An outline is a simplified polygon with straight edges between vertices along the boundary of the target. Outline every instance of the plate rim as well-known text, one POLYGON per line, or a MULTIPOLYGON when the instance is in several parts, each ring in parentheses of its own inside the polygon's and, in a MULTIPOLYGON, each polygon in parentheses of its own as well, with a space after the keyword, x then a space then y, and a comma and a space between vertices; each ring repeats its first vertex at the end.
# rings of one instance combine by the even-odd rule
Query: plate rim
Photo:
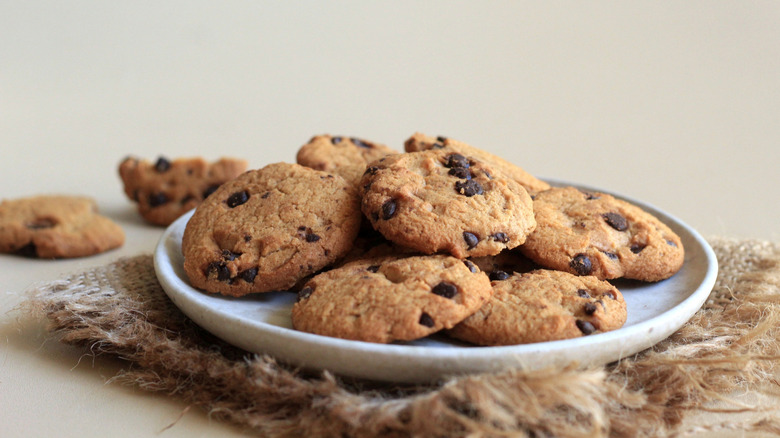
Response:
MULTIPOLYGON (((636 200, 618 193, 568 181, 547 179, 552 186, 573 186, 583 190, 609 194, 649 210, 651 214, 664 216, 686 232, 699 246, 706 258, 706 271, 701 281, 689 295, 676 305, 649 319, 612 331, 585 337, 537 343, 501 346, 474 346, 447 348, 428 346, 397 344, 377 344, 368 342, 335 338, 303 332, 236 315, 225 315, 208 306, 200 299, 180 301, 194 291, 198 298, 215 296, 192 287, 175 273, 167 250, 169 237, 178 229, 185 227, 194 210, 188 212, 168 226, 160 238, 154 252, 154 267, 156 275, 166 294, 181 311, 200 326, 229 343, 235 344, 235 339, 225 339, 218 328, 202 326, 203 315, 228 319, 235 324, 260 330, 264 336, 270 335, 285 338, 291 337, 301 347, 308 347, 321 352, 325 349, 333 349, 336 357, 344 355, 376 355, 397 360, 418 359, 421 353, 425 353, 429 361, 466 360, 473 366, 475 351, 480 363, 537 353, 541 354, 560 353, 586 347, 592 343, 595 347, 612 344, 620 345, 621 339, 652 333, 655 326, 675 320, 673 328, 663 331, 669 333, 656 333, 646 343, 635 343, 633 347, 609 362, 629 356, 658 343, 682 327, 702 306, 711 292, 717 278, 718 266, 717 259, 711 246, 697 231, 676 217, 646 202, 636 200), (166 274, 176 279, 171 280, 166 274), (169 266, 164 265, 167 259, 169 266), (180 291, 183 285, 185 292, 180 291)), ((425 381, 442 377, 427 374, 447 374, 448 366, 438 367, 446 370, 423 372, 421 378, 411 375, 401 379, 386 375, 388 370, 352 370, 330 364, 326 368, 307 358, 292 358, 287 355, 261 348, 249 348, 245 345, 236 345, 254 353, 275 355, 279 359, 305 368, 326 369, 341 374, 384 381, 425 381)), ((481 369, 463 370, 454 366, 451 373, 478 372, 481 369)), ((510 365, 505 365, 497 368, 488 366, 488 370, 503 369, 510 365)), ((525 368, 530 367, 519 362, 515 365, 525 368)), ((231 299, 220 295, 219 299, 231 299)), ((579 365, 588 365, 586 360, 579 365)))

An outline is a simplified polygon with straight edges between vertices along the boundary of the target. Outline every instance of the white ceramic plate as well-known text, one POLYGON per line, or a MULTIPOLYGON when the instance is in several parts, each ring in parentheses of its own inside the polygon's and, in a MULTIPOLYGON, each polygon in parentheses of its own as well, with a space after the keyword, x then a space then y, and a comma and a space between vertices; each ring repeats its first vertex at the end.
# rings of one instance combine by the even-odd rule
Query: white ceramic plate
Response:
MULTIPOLYGON (((205 293, 190 286, 183 268, 181 238, 192 211, 176 221, 163 233, 155 252, 155 269, 161 285, 172 301, 191 319, 205 329, 229 343, 252 352, 269 354, 280 360, 305 368, 330 371, 347 376, 397 382, 425 382, 457 374, 497 371, 515 367, 530 369, 565 365, 574 361, 583 366, 605 364, 641 351, 666 338, 679 328, 701 307, 713 287, 717 273, 717 261, 712 249, 696 231, 670 215, 639 201, 616 195, 639 206, 662 220, 681 237, 685 250, 685 261, 681 270, 671 278, 657 283, 623 281, 615 282, 626 300, 628 319, 620 330, 567 340, 512 346, 486 347, 472 346, 437 335, 409 343, 388 345, 338 339, 301 332, 292 329, 290 313, 297 295, 287 292, 274 292, 234 298, 205 293)), ((585 190, 608 192, 578 185, 585 190)), ((565 182, 552 182, 553 185, 571 185, 565 182)))

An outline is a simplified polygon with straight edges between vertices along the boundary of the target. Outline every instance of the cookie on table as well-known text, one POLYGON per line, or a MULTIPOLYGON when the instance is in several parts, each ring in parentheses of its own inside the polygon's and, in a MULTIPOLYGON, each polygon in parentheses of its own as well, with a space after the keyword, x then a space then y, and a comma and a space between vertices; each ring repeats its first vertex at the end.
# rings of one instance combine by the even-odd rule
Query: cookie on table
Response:
POLYGON ((670 277, 680 269, 684 260, 684 248, 679 236, 657 218, 634 205, 605 193, 587 193, 572 187, 562 187, 540 192, 535 196, 534 205, 537 227, 520 249, 526 256, 543 266, 580 275, 593 275, 601 279, 626 278, 645 281, 657 281, 670 277))
POLYGON ((626 320, 626 304, 621 293, 607 281, 603 281, 591 276, 578 276, 564 272, 541 269, 522 274, 516 273, 503 280, 492 280, 493 295, 477 312, 446 333, 454 338, 481 345, 512 345, 568 339, 614 330, 622 327, 626 320))
POLYGON ((300 148, 297 154, 297 163, 311 168, 340 175, 353 184, 357 185, 365 170, 367 164, 385 156, 398 153, 399 152, 387 146, 354 137, 319 135, 314 137, 305 145, 300 148))
POLYGON ((299 293, 298 300, 291 311, 294 329, 339 338, 379 343, 419 339, 440 330, 450 328, 473 313, 487 301, 492 292, 489 279, 470 262, 443 255, 432 256, 382 257, 356 261, 319 274, 310 280, 299 293))
POLYGON ((465 143, 449 138, 441 136, 434 137, 419 133, 416 133, 405 141, 405 152, 414 152, 433 149, 445 149, 455 151, 465 155, 473 157, 483 162, 518 182, 521 185, 531 194, 550 188, 549 184, 533 176, 520 167, 500 157, 465 143))
POLYGON ((64 196, 51 195, 5 200, 0 203, 0 252, 40 258, 67 258, 89 256, 119 247, 124 243, 125 235, 121 227, 108 218, 99 214, 96 203, 91 198, 75 196, 64 196))
POLYGON ((180 216, 195 207, 222 184, 238 176, 247 169, 247 161, 225 157, 211 164, 202 158, 180 158, 172 161, 160 156, 155 163, 129 156, 119 164, 119 173, 124 185, 124 191, 129 198, 138 204, 138 211, 147 222, 158 225, 168 225, 180 216))
POLYGON ((355 187, 339 176, 288 163, 275 163, 258 170, 250 170, 221 186, 198 206, 185 228, 182 245, 185 272, 193 286, 210 292, 236 296, 291 288, 301 279, 336 261, 349 251, 360 227, 361 215, 355 187))
POLYGON ((362 210, 374 228, 392 242, 426 254, 441 252, 461 258, 499 254, 503 249, 518 247, 535 226, 531 197, 521 185, 473 157, 442 149, 417 152, 389 156, 374 162, 368 166, 359 186, 362 197, 362 210))

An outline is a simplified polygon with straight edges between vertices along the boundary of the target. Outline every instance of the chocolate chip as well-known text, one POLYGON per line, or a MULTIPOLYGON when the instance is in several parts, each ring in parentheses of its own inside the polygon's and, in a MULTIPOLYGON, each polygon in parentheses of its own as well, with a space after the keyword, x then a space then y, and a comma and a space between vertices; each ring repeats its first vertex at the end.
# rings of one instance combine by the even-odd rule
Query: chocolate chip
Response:
POLYGON ((507 233, 499 232, 492 236, 494 240, 503 243, 508 243, 510 239, 509 238, 506 234, 507 233))
POLYGON ((189 194, 185 196, 185 197, 181 199, 180 204, 182 206, 187 204, 196 200, 194 196, 190 194, 189 194))
POLYGON ((432 288, 432 293, 450 299, 457 295, 458 291, 457 287, 453 284, 445 282, 441 282, 432 288))
POLYGON ((635 254, 639 254, 641 251, 645 249, 646 245, 640 244, 632 244, 630 247, 630 251, 635 254))
POLYGON ((150 207, 157 207, 166 204, 169 200, 165 194, 160 192, 161 193, 154 193, 149 195, 148 200, 150 207))
POLYGON ((368 271, 374 273, 378 272, 378 271, 380 267, 379 265, 372 265, 365 269, 368 271))
POLYGON ((343 139, 342 137, 338 136, 336 137, 332 137, 331 139, 331 143, 335 145, 339 144, 343 139))
POLYGON ((470 272, 475 273, 479 272, 479 268, 472 262, 468 260, 464 260, 464 263, 470 271, 470 272))
POLYGON ((468 159, 464 156, 460 154, 454 153, 446 157, 448 158, 446 162, 445 167, 452 168, 468 168, 470 165, 468 159))
POLYGON ((620 257, 616 254, 611 252, 603 251, 601 252, 606 255, 609 259, 614 260, 616 260, 620 257))
POLYGON ((457 192, 468 197, 471 197, 477 195, 482 195, 484 192, 483 188, 480 183, 475 180, 468 180, 466 181, 459 181, 455 183, 455 188, 457 192))
POLYGON ((161 173, 165 172, 170 169, 171 165, 170 161, 165 158, 166 157, 160 156, 156 162, 154 167, 157 172, 161 173))
POLYGON ((299 291, 297 297, 297 301, 301 301, 305 299, 308 299, 312 294, 314 290, 310 287, 305 287, 299 291))
POLYGON ((571 261, 569 265, 578 275, 589 275, 592 271, 592 265, 591 261, 587 255, 583 254, 577 254, 571 261))
POLYGON ((489 279, 492 281, 501 281, 505 280, 511 276, 506 272, 502 270, 495 270, 489 274, 489 279))
POLYGON ((597 330, 596 329, 593 325, 593 324, 587 321, 581 320, 577 319, 579 320, 576 320, 576 325, 581 332, 585 335, 589 335, 595 332, 597 330))
POLYGON ((584 298, 589 298, 591 297, 587 290, 583 289, 578 289, 577 292, 578 296, 584 298))
POLYGON ((598 308, 595 304, 589 302, 584 305, 584 311, 587 315, 591 315, 596 312, 598 308))
POLYGON ((449 170, 448 174, 455 177, 468 180, 472 178, 471 171, 467 168, 453 168, 449 170))
POLYGON ((435 323, 432 317, 428 314, 423 312, 419 320, 419 324, 430 328, 434 327, 435 323))
POLYGON ((313 233, 307 233, 305 236, 305 240, 310 243, 316 242, 316 241, 320 240, 320 236, 317 235, 313 233))
POLYGON ((607 224, 613 228, 618 231, 626 231, 628 228, 628 223, 626 219, 621 215, 617 213, 611 212, 603 215, 603 217, 607 224))
POLYGON ((58 223, 54 219, 48 218, 38 218, 33 221, 25 224, 25 227, 29 229, 34 230, 46 229, 54 227, 58 223))
POLYGON ((469 232, 463 232, 463 237, 466 243, 469 250, 474 249, 472 248, 476 247, 479 242, 479 238, 474 234, 469 232))
POLYGON ((222 281, 226 281, 230 280, 230 271, 227 266, 225 262, 213 262, 208 265, 206 273, 206 277, 212 278, 216 277, 217 280, 222 281))
POLYGON ((379 168, 375 166, 369 166, 368 168, 367 166, 365 173, 364 171, 364 175, 367 174, 376 175, 377 171, 378 173, 379 168))
POLYGON ((608 297, 614 300, 618 299, 617 298, 617 296, 615 292, 613 291, 609 291, 603 294, 603 295, 608 297))
POLYGON ((431 147, 433 149, 440 149, 444 148, 444 144, 436 142, 437 143, 433 143, 431 147))
POLYGON ((235 260, 236 257, 241 255, 240 253, 238 254, 232 252, 232 251, 223 248, 222 253, 222 258, 227 261, 231 261, 235 260))
POLYGON ((204 199, 208 197, 216 191, 219 187, 219 185, 217 184, 207 187, 203 192, 203 194, 202 194, 204 199))
POLYGON ((253 283, 254 280, 257 275, 258 269, 257 267, 253 267, 255 268, 250 268, 243 271, 239 272, 238 276, 243 280, 248 283, 253 283))
POLYGON ((265 192, 262 196, 261 194, 261 199, 266 199, 270 196, 271 192, 269 191, 270 192, 265 192))
POLYGON ((443 143, 447 141, 447 137, 443 136, 437 136, 436 138, 439 142, 443 143))
POLYGON ((373 148, 373 145, 369 144, 369 143, 357 138, 353 137, 349 139, 356 145, 356 146, 364 148, 373 148))
POLYGON ((397 207, 396 200, 390 199, 383 204, 381 208, 382 212, 382 219, 388 220, 395 216, 397 207))
POLYGON ((243 238, 246 243, 250 242, 252 240, 252 236, 248 234, 245 234, 243 238))
POLYGON ((38 257, 37 249, 36 245, 32 242, 31 242, 15 250, 13 253, 20 256, 33 258, 38 257))
POLYGON ((581 191, 585 197, 586 200, 595 200, 600 198, 600 196, 594 194, 586 191, 581 191))
POLYGON ((674 241, 667 239, 666 238, 666 243, 671 246, 676 247, 677 247, 677 245, 674 241))
POLYGON ((249 195, 247 191, 241 191, 232 194, 227 200, 227 204, 229 208, 234 208, 243 204, 247 202, 249 198, 249 195))

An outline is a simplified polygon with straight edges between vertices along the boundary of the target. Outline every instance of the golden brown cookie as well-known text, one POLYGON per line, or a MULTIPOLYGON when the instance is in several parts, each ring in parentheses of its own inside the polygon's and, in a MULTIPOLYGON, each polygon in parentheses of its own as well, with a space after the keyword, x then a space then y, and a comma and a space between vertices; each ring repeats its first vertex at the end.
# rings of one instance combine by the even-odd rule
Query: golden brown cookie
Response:
POLYGON ((362 210, 373 227, 394 243, 428 254, 442 252, 461 258, 473 256, 494 255, 507 248, 513 248, 523 243, 535 226, 531 198, 523 187, 513 180, 496 171, 477 159, 447 150, 429 150, 389 156, 370 164, 361 180, 362 210))
POLYGON ((550 188, 549 184, 533 176, 520 167, 502 158, 480 149, 456 140, 442 136, 434 137, 419 133, 416 133, 405 141, 405 152, 414 152, 433 149, 445 149, 460 153, 460 154, 470 156, 483 162, 518 182, 521 185, 531 194, 550 188))
POLYGON ((548 270, 537 270, 524 274, 516 273, 505 279, 492 281, 493 295, 477 312, 446 333, 458 339, 481 345, 512 345, 568 339, 618 329, 626 322, 626 305, 621 293, 609 283, 590 276, 577 276, 565 272, 548 270))
POLYGON ((124 191, 129 198, 138 204, 138 211, 147 222, 158 225, 168 225, 184 213, 194 208, 222 184, 236 177, 247 169, 247 161, 238 159, 224 158, 210 164, 202 158, 180 158, 172 161, 160 156, 155 163, 129 156, 119 164, 119 173, 124 185, 124 191))
POLYGON ((460 260, 450 256, 434 255, 435 256, 383 257, 357 261, 317 275, 307 283, 299 293, 299 298, 292 311, 293 326, 299 330, 334 337, 380 343, 414 340, 453 326, 477 310, 490 297, 491 289, 487 276, 460 260))
POLYGON ((341 176, 354 185, 358 184, 366 168, 367 164, 385 156, 398 153, 399 152, 385 145, 353 137, 319 135, 314 137, 305 145, 300 148, 297 154, 297 163, 311 168, 336 174, 341 176))
POLYGON ((197 208, 185 228, 182 245, 185 260, 184 268, 192 285, 207 291, 233 296, 240 296, 250 293, 289 289, 301 279, 336 261, 349 251, 360 227, 361 217, 356 189, 341 177, 294 164, 276 162, 258 170, 249 171, 222 185, 197 208))
POLYGON ((88 256, 119 247, 124 243, 125 236, 121 227, 106 217, 98 214, 96 203, 91 198, 74 196, 38 196, 11 200, 5 200, 0 203, 0 252, 40 258, 66 258, 88 256))
POLYGON ((670 277, 680 269, 684 260, 684 248, 679 236, 657 218, 634 205, 604 193, 587 193, 572 187, 551 189, 537 194, 534 201, 534 210, 538 226, 520 249, 526 256, 543 266, 580 275, 593 275, 601 279, 626 278, 647 281, 657 281, 670 277))

